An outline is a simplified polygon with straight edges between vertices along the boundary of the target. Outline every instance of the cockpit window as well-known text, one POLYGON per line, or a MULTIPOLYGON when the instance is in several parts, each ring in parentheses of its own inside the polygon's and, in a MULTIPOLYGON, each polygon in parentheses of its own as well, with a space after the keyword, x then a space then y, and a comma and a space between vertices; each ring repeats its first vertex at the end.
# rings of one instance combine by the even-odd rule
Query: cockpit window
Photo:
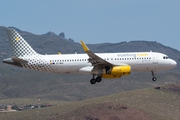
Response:
POLYGON ((163 59, 168 59, 168 56, 163 56, 163 59))

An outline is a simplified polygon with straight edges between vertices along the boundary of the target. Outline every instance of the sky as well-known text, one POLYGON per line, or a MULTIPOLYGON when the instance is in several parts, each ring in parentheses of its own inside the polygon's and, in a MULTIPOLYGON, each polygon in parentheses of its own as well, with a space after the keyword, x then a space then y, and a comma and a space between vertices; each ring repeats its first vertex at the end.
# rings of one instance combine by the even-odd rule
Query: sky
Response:
POLYGON ((0 9, 0 26, 4 26, 7 27, 12 26, 17 28, 21 30, 30 32, 34 34, 44 34, 50 31, 58 34, 64 32, 66 38, 70 38, 77 42, 81 40, 88 44, 107 43, 117 43, 127 41, 127 42, 132 41, 140 40, 145 41, 157 41, 157 42, 175 49, 180 50, 180 0, 1 0, 0 9))

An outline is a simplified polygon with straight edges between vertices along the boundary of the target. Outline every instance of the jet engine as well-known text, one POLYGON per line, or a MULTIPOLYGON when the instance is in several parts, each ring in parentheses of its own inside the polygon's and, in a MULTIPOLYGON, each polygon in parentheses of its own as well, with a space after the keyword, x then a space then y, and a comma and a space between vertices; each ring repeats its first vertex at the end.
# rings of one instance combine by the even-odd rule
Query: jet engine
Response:
POLYGON ((106 70, 106 74, 102 74, 102 78, 120 78, 121 76, 125 76, 129 75, 131 71, 131 67, 128 65, 124 65, 126 66, 115 66, 111 68, 107 68, 106 70))

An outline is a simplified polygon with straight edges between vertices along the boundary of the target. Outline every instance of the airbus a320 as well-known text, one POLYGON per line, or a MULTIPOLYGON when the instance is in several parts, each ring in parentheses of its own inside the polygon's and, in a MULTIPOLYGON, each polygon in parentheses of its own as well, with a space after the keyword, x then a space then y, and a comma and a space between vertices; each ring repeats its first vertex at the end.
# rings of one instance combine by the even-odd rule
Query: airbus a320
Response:
POLYGON ((132 72, 151 72, 153 81, 156 81, 157 79, 154 74, 155 71, 167 70, 175 67, 177 63, 166 55, 162 53, 155 52, 149 51, 151 52, 129 52, 121 53, 123 52, 115 53, 93 53, 86 45, 82 40, 80 42, 86 54, 64 54, 44 55, 40 54, 35 51, 22 37, 16 30, 11 28, 7 28, 7 33, 10 44, 12 49, 13 55, 12 57, 3 60, 3 62, 8 64, 39 71, 57 73, 63 74, 76 73, 83 73, 92 74, 92 77, 90 81, 91 85, 102 81, 102 78, 107 78, 111 79, 115 78, 119 78, 123 76, 128 76, 132 72))

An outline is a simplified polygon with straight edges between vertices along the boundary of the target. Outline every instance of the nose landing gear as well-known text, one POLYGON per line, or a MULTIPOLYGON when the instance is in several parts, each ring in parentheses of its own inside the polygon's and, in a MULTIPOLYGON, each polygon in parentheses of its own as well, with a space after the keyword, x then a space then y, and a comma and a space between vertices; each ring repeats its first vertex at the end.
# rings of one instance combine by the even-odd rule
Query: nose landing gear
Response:
POLYGON ((154 76, 154 72, 152 70, 151 72, 153 77, 152 78, 153 81, 156 81, 158 79, 154 76))

